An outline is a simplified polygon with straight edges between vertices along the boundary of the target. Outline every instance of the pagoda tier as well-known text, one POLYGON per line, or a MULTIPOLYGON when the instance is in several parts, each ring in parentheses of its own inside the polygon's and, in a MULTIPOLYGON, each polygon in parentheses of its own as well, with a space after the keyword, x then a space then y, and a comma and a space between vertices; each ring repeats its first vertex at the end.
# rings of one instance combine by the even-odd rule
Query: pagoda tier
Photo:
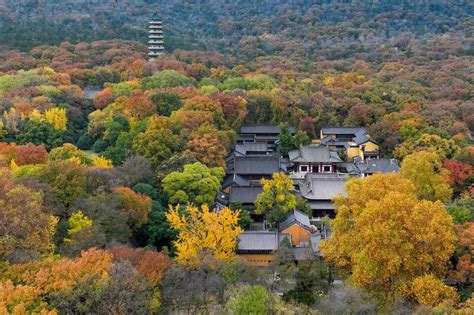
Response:
POLYGON ((151 17, 149 24, 149 33, 148 50, 149 50, 148 54, 150 58, 154 58, 164 53, 165 52, 163 36, 163 28, 162 23, 157 14, 156 14, 151 17))

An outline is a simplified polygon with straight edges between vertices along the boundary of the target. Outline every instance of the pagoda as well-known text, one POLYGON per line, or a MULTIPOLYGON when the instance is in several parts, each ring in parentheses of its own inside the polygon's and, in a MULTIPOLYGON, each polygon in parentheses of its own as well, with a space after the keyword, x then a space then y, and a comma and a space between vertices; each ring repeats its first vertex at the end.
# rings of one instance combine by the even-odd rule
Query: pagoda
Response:
POLYGON ((151 16, 149 23, 149 36, 148 47, 149 51, 148 54, 150 58, 154 58, 164 53, 163 29, 162 23, 159 16, 159 9, 157 12, 151 16))

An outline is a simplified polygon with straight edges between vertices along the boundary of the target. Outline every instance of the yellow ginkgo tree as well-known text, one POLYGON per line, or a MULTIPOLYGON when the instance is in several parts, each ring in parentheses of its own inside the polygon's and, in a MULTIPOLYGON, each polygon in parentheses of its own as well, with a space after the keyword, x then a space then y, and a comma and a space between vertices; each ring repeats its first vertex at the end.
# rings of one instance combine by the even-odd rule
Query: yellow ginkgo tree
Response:
POLYGON ((237 243, 237 237, 242 231, 238 224, 239 216, 239 211, 233 211, 227 208, 220 211, 218 213, 210 211, 208 206, 204 204, 201 208, 190 205, 186 207, 186 214, 180 213, 179 204, 169 210, 166 216, 171 226, 179 232, 177 241, 174 243, 177 250, 177 259, 179 263, 192 266, 199 265, 200 259, 200 254, 205 253, 210 254, 220 260, 228 260, 232 259, 237 243))
POLYGON ((55 108, 51 108, 42 113, 36 109, 31 112, 28 117, 32 120, 39 121, 45 121, 52 125, 55 129, 60 130, 66 130, 68 121, 66 108, 55 108))
POLYGON ((331 224, 333 232, 331 238, 321 244, 322 253, 326 260, 339 266, 353 284, 385 298, 401 296, 407 297, 412 293, 407 290, 418 277, 430 274, 437 277, 443 277, 450 258, 455 248, 454 244, 456 239, 451 218, 442 203, 417 199, 416 188, 409 180, 397 174, 377 174, 364 179, 353 179, 346 184, 347 197, 340 196, 334 199, 337 215, 331 224))

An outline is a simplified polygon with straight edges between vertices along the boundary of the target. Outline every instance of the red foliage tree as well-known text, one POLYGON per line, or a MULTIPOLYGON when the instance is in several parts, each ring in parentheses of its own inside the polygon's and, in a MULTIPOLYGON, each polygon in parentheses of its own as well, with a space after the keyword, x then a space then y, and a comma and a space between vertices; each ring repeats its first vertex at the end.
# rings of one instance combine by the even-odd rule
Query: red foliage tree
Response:
POLYGON ((100 109, 99 110, 104 108, 112 101, 112 97, 113 93, 112 88, 108 87, 103 90, 97 93, 94 98, 93 103, 96 109, 100 109))
POLYGON ((152 251, 146 251, 142 248, 133 249, 126 246, 116 246, 109 250, 113 257, 114 261, 122 261, 127 260, 136 268, 141 275, 148 279, 153 286, 157 286, 163 278, 167 269, 172 266, 172 261, 165 255, 152 251))
POLYGON ((247 108, 246 110, 247 101, 239 96, 235 96, 225 93, 213 93, 210 97, 221 104, 223 110, 224 116, 229 125, 230 126, 235 129, 238 129, 243 122, 247 114, 247 108))
POLYGON ((43 164, 47 162, 48 154, 44 145, 35 145, 30 143, 25 145, 20 145, 16 147, 16 158, 15 162, 19 165, 36 164, 43 164))
POLYGON ((452 185, 455 192, 459 193, 466 189, 474 183, 474 167, 468 164, 460 162, 453 160, 444 160, 444 167, 450 172, 449 181, 452 185))

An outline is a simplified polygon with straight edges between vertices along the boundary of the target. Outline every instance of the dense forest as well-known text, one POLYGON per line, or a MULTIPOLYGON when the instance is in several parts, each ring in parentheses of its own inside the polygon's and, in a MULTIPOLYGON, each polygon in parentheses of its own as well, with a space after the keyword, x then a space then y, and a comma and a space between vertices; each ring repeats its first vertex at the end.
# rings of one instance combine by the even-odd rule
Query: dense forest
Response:
POLYGON ((473 288, 474 268, 474 102, 472 98, 474 83, 474 4, 470 1, 317 1, 154 1, 114 1, 96 0, 68 1, 0 0, 0 314, 167 314, 180 311, 197 314, 470 314, 474 309, 473 288), (318 137, 323 126, 363 126, 380 145, 382 156, 401 160, 401 174, 378 175, 348 182, 348 195, 334 200, 341 213, 331 222, 335 235, 321 247, 327 259, 294 264, 283 246, 271 271, 251 267, 234 254, 236 236, 253 221, 245 211, 233 207, 217 213, 210 210, 225 176, 225 159, 235 146, 237 133, 242 124, 290 124, 298 129, 289 146, 293 149, 318 137), (159 7, 164 26, 166 54, 151 60, 147 57, 147 18, 159 7), (334 287, 335 277, 348 285, 334 287), (351 229, 345 222, 357 222, 351 229))

